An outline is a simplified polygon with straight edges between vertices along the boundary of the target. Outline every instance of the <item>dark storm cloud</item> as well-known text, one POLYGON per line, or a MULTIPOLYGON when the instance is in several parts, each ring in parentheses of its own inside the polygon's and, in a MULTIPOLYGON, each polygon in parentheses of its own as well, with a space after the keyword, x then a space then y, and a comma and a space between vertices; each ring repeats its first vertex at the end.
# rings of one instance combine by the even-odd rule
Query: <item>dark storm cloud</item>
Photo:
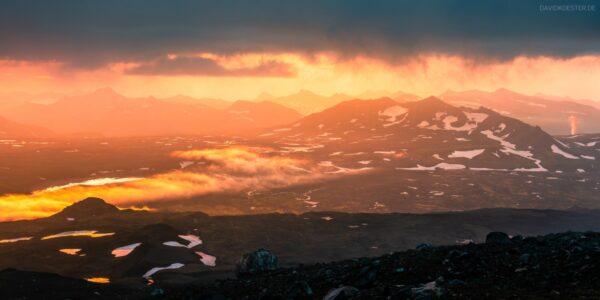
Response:
POLYGON ((293 76, 294 72, 290 65, 275 61, 265 61, 256 66, 240 68, 226 68, 220 65, 215 61, 210 59, 198 57, 179 57, 170 59, 166 57, 150 62, 142 64, 126 71, 128 74, 143 75, 181 75, 204 76, 218 76, 241 77, 286 77, 293 76))
POLYGON ((0 57, 27 60, 56 60, 77 68, 92 68, 118 61, 148 62, 169 53, 215 52, 220 54, 268 51, 292 51, 309 55, 317 51, 335 51, 343 57, 365 54, 389 60, 400 59, 417 53, 431 52, 466 55, 486 59, 508 59, 518 55, 544 55, 564 57, 587 53, 597 53, 600 49, 600 1, 577 1, 573 4, 595 5, 586 11, 545 10, 540 6, 561 3, 545 1, 456 1, 450 0, 386 1, 331 0, 277 1, 219 0, 215 1, 109 0, 96 1, 86 0, 0 0, 0 57))

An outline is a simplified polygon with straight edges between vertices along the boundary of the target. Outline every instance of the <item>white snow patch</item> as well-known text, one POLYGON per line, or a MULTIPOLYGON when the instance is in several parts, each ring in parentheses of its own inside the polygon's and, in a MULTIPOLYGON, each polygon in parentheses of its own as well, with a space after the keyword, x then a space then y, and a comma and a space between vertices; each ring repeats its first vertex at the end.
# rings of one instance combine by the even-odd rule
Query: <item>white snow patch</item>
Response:
POLYGON ((178 263, 174 263, 166 267, 155 267, 146 272, 144 275, 141 276, 144 278, 149 278, 154 274, 158 272, 163 270, 167 270, 178 269, 184 266, 184 264, 178 263))
POLYGON ((188 241, 189 243, 187 246, 187 248, 192 248, 203 243, 201 239, 198 236, 194 235, 179 235, 179 237, 183 239, 188 241))
POLYGON ((478 124, 483 122, 484 121, 488 118, 488 114, 484 113, 478 113, 468 112, 464 112, 468 119, 478 124))
POLYGON ((417 127, 422 128, 427 128, 429 126, 429 122, 425 121, 420 122, 417 126, 417 127))
POLYGON ((571 159, 578 159, 580 158, 564 151, 557 146, 558 145, 553 144, 551 147, 552 152, 556 154, 558 154, 566 158, 571 159))
POLYGON ((496 133, 499 133, 505 130, 507 126, 505 123, 500 123, 502 124, 498 125, 497 129, 493 131, 496 133))
POLYGON ((595 160, 595 157, 591 156, 583 155, 581 155, 582 158, 590 160, 595 160))
POLYGON ((497 169, 491 168, 475 167, 471 167, 470 170, 477 171, 509 171, 506 169, 497 169))
POLYGON ((192 248, 198 245, 202 244, 202 241, 198 236, 194 235, 178 235, 178 237, 185 240, 189 242, 188 245, 184 245, 176 241, 168 241, 163 243, 163 245, 174 247, 182 247, 191 249, 192 248))
POLYGON ((459 151, 455 151, 448 156, 448 158, 464 158, 471 159, 485 152, 485 149, 473 149, 475 150, 459 151))
POLYGON ((337 169, 335 171, 325 172, 326 173, 332 174, 347 173, 357 173, 370 170, 374 168, 369 167, 357 168, 347 168, 338 166, 334 164, 330 161, 321 161, 318 166, 324 167, 328 167, 337 169))
MULTIPOLYGON (((513 171, 534 172, 544 172, 549 170, 544 168, 541 164, 541 160, 535 158, 530 151, 520 150, 516 150, 516 145, 509 142, 504 139, 509 135, 501 137, 497 136, 490 130, 481 131, 482 135, 483 134, 488 138, 499 142, 504 147, 500 151, 507 154, 511 154, 523 157, 524 158, 533 161, 537 167, 535 168, 518 168, 513 171)), ((499 156, 494 151, 494 155, 499 156)))
POLYGON ((382 117, 380 116, 386 117, 386 121, 389 123, 384 124, 384 127, 392 126, 392 125, 400 123, 406 119, 408 110, 404 107, 397 105, 385 109, 383 112, 379 112, 379 116, 382 117), (405 116, 401 119, 398 119, 399 116, 405 116))
POLYGON ((176 241, 166 241, 168 242, 163 242, 163 245, 167 246, 176 247, 180 247, 187 248, 187 246, 180 243, 176 241))
POLYGON ((380 151, 376 151, 372 152, 375 154, 388 155, 393 155, 397 152, 392 150, 391 151, 387 151, 381 150, 380 151))
POLYGON ((216 266, 216 257, 205 253, 204 252, 196 251, 195 253, 201 257, 201 259, 200 259, 203 264, 207 266, 214 267, 216 266))
POLYGON ((132 244, 116 248, 117 249, 112 250, 111 254, 116 257, 123 257, 128 255, 136 248, 142 244, 140 243, 136 243, 132 244))
POLYGON ((506 148, 516 149, 516 145, 511 143, 507 141, 502 137, 499 137, 495 135, 494 134, 491 130, 485 130, 480 132, 485 135, 487 138, 500 142, 501 145, 506 148))
POLYGON ((417 167, 407 168, 398 168, 396 169, 407 170, 411 170, 428 171, 432 171, 437 169, 450 170, 457 170, 464 169, 467 167, 466 166, 459 164, 440 163, 434 166, 430 167, 428 167, 422 166, 418 164, 417 167))

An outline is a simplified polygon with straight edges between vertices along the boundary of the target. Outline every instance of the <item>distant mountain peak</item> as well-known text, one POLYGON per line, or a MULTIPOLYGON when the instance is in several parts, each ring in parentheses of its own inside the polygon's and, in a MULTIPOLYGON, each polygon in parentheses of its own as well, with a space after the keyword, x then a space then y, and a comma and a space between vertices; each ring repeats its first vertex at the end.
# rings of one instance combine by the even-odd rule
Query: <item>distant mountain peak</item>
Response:
POLYGON ((53 217, 73 217, 71 218, 94 216, 109 214, 119 212, 119 209, 115 206, 107 203, 102 199, 94 197, 88 197, 69 206, 65 208, 60 212, 54 215, 53 217))
POLYGON ((519 94, 513 91, 503 87, 504 88, 500 88, 494 91, 495 94, 508 94, 512 95, 515 94, 519 94))
POLYGON ((296 94, 296 95, 303 96, 316 96, 317 94, 309 90, 305 89, 303 89, 299 90, 296 94))
POLYGON ((276 97, 268 93, 264 92, 262 92, 253 100, 258 101, 265 101, 270 100, 276 97))
POLYGON ((102 87, 104 88, 100 88, 91 93, 92 95, 106 97, 123 97, 122 95, 116 92, 113 88, 109 87, 102 87))
POLYGON ((435 108, 439 107, 452 106, 439 98, 435 96, 430 96, 426 98, 415 102, 416 103, 421 106, 430 107, 435 107, 435 108))

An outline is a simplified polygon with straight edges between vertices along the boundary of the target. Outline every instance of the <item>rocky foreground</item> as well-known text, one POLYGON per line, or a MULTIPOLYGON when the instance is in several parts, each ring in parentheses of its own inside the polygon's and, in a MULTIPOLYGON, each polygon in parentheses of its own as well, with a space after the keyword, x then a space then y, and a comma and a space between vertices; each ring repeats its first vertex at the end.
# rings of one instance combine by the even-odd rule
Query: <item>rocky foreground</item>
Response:
POLYGON ((520 236, 510 238, 504 233, 496 232, 489 234, 484 244, 471 244, 460 246, 447 246, 435 247, 425 244, 420 245, 414 250, 395 253, 375 258, 365 258, 286 269, 281 269, 220 282, 208 287, 190 287, 183 291, 166 292, 165 297, 170 299, 204 297, 221 299, 420 299, 600 299, 600 232, 550 234, 545 236, 524 238, 520 236))
POLYGON ((415 249, 372 258, 364 258, 288 268, 277 268, 278 260, 268 250, 261 250, 244 257, 238 270, 238 278, 219 281, 209 285, 161 286, 160 280, 145 288, 132 290, 117 286, 95 284, 54 275, 7 270, 0 272, 0 287, 4 299, 68 298, 75 299, 99 298, 116 299, 366 299, 600 299, 600 232, 573 232, 534 237, 511 237, 499 232, 489 233, 485 243, 437 247, 425 244, 418 245, 415 249))

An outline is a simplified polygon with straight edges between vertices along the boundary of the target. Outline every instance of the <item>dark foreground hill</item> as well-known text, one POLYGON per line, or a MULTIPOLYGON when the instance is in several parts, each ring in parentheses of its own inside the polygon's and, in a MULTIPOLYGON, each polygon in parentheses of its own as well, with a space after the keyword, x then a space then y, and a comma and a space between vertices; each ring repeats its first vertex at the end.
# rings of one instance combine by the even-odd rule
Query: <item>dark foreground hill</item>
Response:
POLYGON ((600 232, 572 232, 525 238, 518 236, 510 238, 505 233, 496 232, 488 235, 486 243, 435 247, 426 244, 420 245, 416 249, 370 258, 363 258, 273 270, 221 281, 211 284, 194 284, 181 287, 162 287, 158 284, 134 290, 112 285, 97 285, 78 280, 47 274, 7 270, 0 272, 0 287, 6 299, 34 299, 43 295, 45 299, 125 298, 132 299, 373 299, 598 299, 600 295, 600 232))
POLYGON ((279 256, 279 267, 290 267, 362 257, 375 257, 390 253, 412 249, 418 244, 449 245, 470 242, 484 242, 487 232, 502 231, 514 235, 534 236, 567 231, 600 231, 600 211, 580 209, 565 210, 489 209, 472 211, 429 214, 359 214, 328 212, 316 212, 301 214, 273 214, 242 216, 209 216, 202 213, 152 212, 119 210, 99 199, 90 198, 80 202, 51 217, 35 220, 0 223, 0 270, 8 268, 38 272, 46 272, 74 278, 101 278, 112 283, 135 287, 146 286, 148 276, 159 286, 206 284, 222 279, 235 277, 236 264, 244 254, 260 248, 267 248, 279 256))

